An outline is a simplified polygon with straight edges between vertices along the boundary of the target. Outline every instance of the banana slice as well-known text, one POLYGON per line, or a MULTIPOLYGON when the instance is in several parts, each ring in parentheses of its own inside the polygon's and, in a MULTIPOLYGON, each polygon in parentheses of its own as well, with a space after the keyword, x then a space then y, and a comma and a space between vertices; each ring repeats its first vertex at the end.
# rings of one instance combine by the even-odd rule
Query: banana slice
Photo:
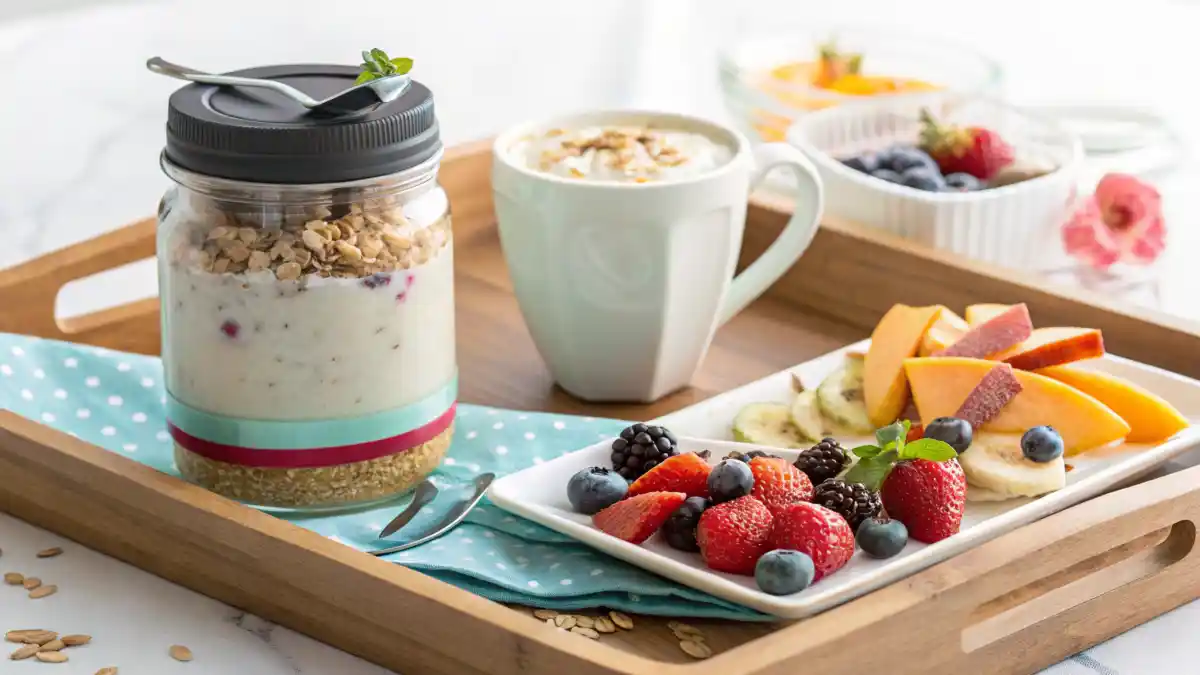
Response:
POLYGON ((848 358, 844 366, 828 376, 817 388, 817 402, 822 414, 850 435, 872 435, 875 430, 868 416, 863 395, 863 375, 864 361, 860 359, 848 358))
POLYGON ((966 498, 968 502, 993 502, 1004 501, 1013 498, 1005 494, 969 484, 966 498))
POLYGON ((1020 436, 1015 434, 978 434, 968 449, 958 457, 969 484, 1010 498, 1039 496, 1061 489, 1066 485, 1065 463, 1062 456, 1044 464, 1025 459, 1020 447, 1020 436))
POLYGON ((815 391, 809 390, 799 393, 790 408, 790 420, 802 437, 809 441, 818 442, 827 435, 831 435, 829 422, 824 418, 817 404, 815 391))
POLYGON ((732 431, 735 441, 782 448, 794 448, 807 447, 808 443, 797 427, 790 420, 790 409, 788 405, 773 403, 752 403, 743 407, 734 418, 732 431))

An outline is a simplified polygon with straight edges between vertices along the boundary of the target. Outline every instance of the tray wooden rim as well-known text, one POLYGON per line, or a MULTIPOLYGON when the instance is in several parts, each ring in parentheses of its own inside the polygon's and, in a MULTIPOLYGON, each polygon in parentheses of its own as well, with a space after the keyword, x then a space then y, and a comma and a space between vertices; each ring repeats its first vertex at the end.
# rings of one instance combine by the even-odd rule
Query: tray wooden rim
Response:
MULTIPOLYGON (((885 619, 962 631, 963 622, 1002 620, 1026 604, 995 605, 1009 592, 1058 579, 1036 599, 1067 591, 1098 573, 1121 582, 1098 597, 1074 589, 1075 605, 1034 621, 1024 616, 1015 630, 965 652, 962 645, 881 634, 900 651, 920 648, 925 669, 913 670, 882 662, 893 672, 994 672, 1000 656, 1020 654, 1019 668, 1048 664, 1195 597, 1200 571, 1194 550, 1195 520, 1200 510, 1200 467, 1089 501, 1021 529, 848 604, 742 644, 701 663, 680 666, 545 629, 538 621, 420 574, 352 550, 290 524, 233 503, 4 410, 0 411, 0 473, 15 478, 0 487, 0 509, 153 572, 405 673, 652 673, 785 673, 817 658, 830 673, 861 669, 866 660, 852 646, 866 631, 877 632, 885 619), (1071 640, 1030 650, 1035 628, 1074 625, 1071 640), (257 575, 265 588, 299 593, 300 600, 265 598, 245 586, 257 575), (320 594, 319 588, 338 589, 362 604, 351 609, 320 594), (301 601, 326 611, 327 622, 313 619, 295 607, 301 601), (306 563, 274 570, 266 561, 298 556, 306 563), (1130 542, 1143 543, 1119 559, 1110 555, 1130 542), (404 623, 405 612, 419 612, 429 620, 404 623), (190 540, 236 543, 207 549, 190 540), (112 518, 104 527, 77 514, 112 518), (467 630, 474 649, 460 649, 467 630), (163 533, 179 536, 163 547, 163 533), (980 619, 981 604, 992 612, 980 619)), ((843 324, 868 329, 891 301, 878 285, 886 280, 906 287, 914 305, 974 296, 1000 302, 1025 301, 1034 309, 1101 326, 1120 353, 1197 377, 1200 365, 1187 357, 1200 347, 1200 327, 1150 311, 1121 307, 1101 297, 1048 287, 1032 277, 963 261, 850 223, 828 219, 804 260, 769 293, 800 311, 830 315, 843 324), (884 275, 876 268, 881 255, 893 263, 884 275)), ((147 353, 157 353, 157 301, 148 300, 62 321, 53 317, 53 300, 65 283, 154 254, 154 221, 145 220, 0 273, 0 307, 16 309, 0 314, 0 329, 147 353)), ((455 236, 461 242, 494 235, 489 178, 490 143, 484 141, 449 151, 441 175, 455 212, 455 236)), ((751 200, 742 263, 759 255, 782 228, 789 206, 768 197, 751 200)))

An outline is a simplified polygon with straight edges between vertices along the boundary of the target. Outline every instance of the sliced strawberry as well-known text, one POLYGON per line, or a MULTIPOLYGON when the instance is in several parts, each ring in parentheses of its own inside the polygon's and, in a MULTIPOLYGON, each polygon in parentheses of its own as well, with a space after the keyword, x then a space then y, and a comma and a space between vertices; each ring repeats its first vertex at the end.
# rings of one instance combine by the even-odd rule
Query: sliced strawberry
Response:
POLYGON ((666 520, 686 499, 687 495, 680 492, 651 492, 622 500, 593 515, 593 524, 605 533, 631 543, 641 544, 656 532, 666 520))
POLYGON ((686 453, 669 457, 636 480, 629 488, 627 495, 632 496, 652 492, 683 492, 688 496, 709 497, 707 482, 711 468, 706 460, 707 452, 701 453, 686 453))
POLYGON ((920 115, 922 124, 920 147, 935 160, 943 174, 967 173, 981 180, 989 180, 1014 161, 1014 149, 996 131, 978 127, 964 127, 939 123, 926 109, 920 115))
POLYGON ((709 568, 718 571, 753 576, 758 559, 769 549, 768 543, 772 522, 771 512, 758 500, 748 495, 710 507, 702 515, 697 526, 697 540, 703 560, 709 568))
POLYGON ((754 476, 754 486, 751 494, 769 508, 773 513, 778 509, 792 504, 810 501, 813 495, 814 488, 810 479, 805 473, 784 459, 767 457, 756 457, 750 461, 749 465, 754 476))
POLYGON ((813 503, 799 503, 782 508, 776 512, 769 544, 770 548, 796 550, 807 554, 813 561, 816 572, 814 582, 844 566, 853 555, 855 548, 854 533, 844 517, 827 508, 813 503))
POLYGON ((932 544, 959 532, 964 511, 967 483, 962 468, 955 459, 938 462, 920 459, 896 463, 882 484, 881 495, 884 507, 890 517, 904 523, 913 539, 932 544))

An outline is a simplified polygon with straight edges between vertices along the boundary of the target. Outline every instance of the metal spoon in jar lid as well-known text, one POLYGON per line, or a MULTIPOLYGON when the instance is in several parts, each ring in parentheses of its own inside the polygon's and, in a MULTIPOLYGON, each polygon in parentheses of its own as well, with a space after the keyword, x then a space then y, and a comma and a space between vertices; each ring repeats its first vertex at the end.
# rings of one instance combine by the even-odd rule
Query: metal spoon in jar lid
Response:
POLYGON ((438 488, 426 479, 417 487, 412 501, 407 508, 392 520, 379 534, 379 538, 382 539, 394 534, 413 520, 423 506, 431 502, 439 493, 438 488))
POLYGON ((475 492, 471 498, 461 503, 457 510, 449 514, 442 524, 429 533, 409 542, 377 550, 369 551, 371 555, 382 556, 411 549, 443 536, 461 523, 470 511, 474 509, 482 499, 495 477, 495 473, 485 473, 475 478, 475 492))
POLYGON ((393 101, 401 96, 411 84, 411 79, 406 75, 390 75, 374 79, 347 89, 323 100, 316 100, 296 88, 275 80, 224 75, 211 74, 169 62, 158 56, 147 60, 146 67, 155 73, 182 80, 210 84, 239 87, 254 87, 270 89, 291 99, 314 112, 327 113, 343 113, 356 112, 376 103, 393 101))

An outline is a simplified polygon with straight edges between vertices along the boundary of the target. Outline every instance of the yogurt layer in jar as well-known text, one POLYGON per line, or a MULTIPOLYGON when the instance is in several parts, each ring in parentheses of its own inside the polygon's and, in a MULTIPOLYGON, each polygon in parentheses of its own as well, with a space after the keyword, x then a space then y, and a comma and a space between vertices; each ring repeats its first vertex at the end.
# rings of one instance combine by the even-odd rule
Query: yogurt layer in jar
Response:
MULTIPOLYGON (((340 132, 329 120, 312 120, 282 99, 268 109, 246 110, 233 101, 202 85, 189 85, 173 95, 162 167, 175 184, 160 206, 158 242, 165 380, 168 392, 168 420, 179 470, 186 479, 227 497, 271 510, 324 510, 358 506, 393 498, 409 490, 439 465, 450 444, 457 393, 454 324, 453 244, 448 200, 435 178, 441 154, 429 91, 415 83, 403 98, 362 116, 351 117, 340 132), (223 114, 264 116, 262 135, 255 137, 223 114), (281 116, 291 116, 296 127, 291 144, 273 134, 281 116)), ((313 66, 296 66, 273 74, 295 86, 313 83, 313 66)), ((335 87, 354 70, 332 68, 319 74, 335 87)))

